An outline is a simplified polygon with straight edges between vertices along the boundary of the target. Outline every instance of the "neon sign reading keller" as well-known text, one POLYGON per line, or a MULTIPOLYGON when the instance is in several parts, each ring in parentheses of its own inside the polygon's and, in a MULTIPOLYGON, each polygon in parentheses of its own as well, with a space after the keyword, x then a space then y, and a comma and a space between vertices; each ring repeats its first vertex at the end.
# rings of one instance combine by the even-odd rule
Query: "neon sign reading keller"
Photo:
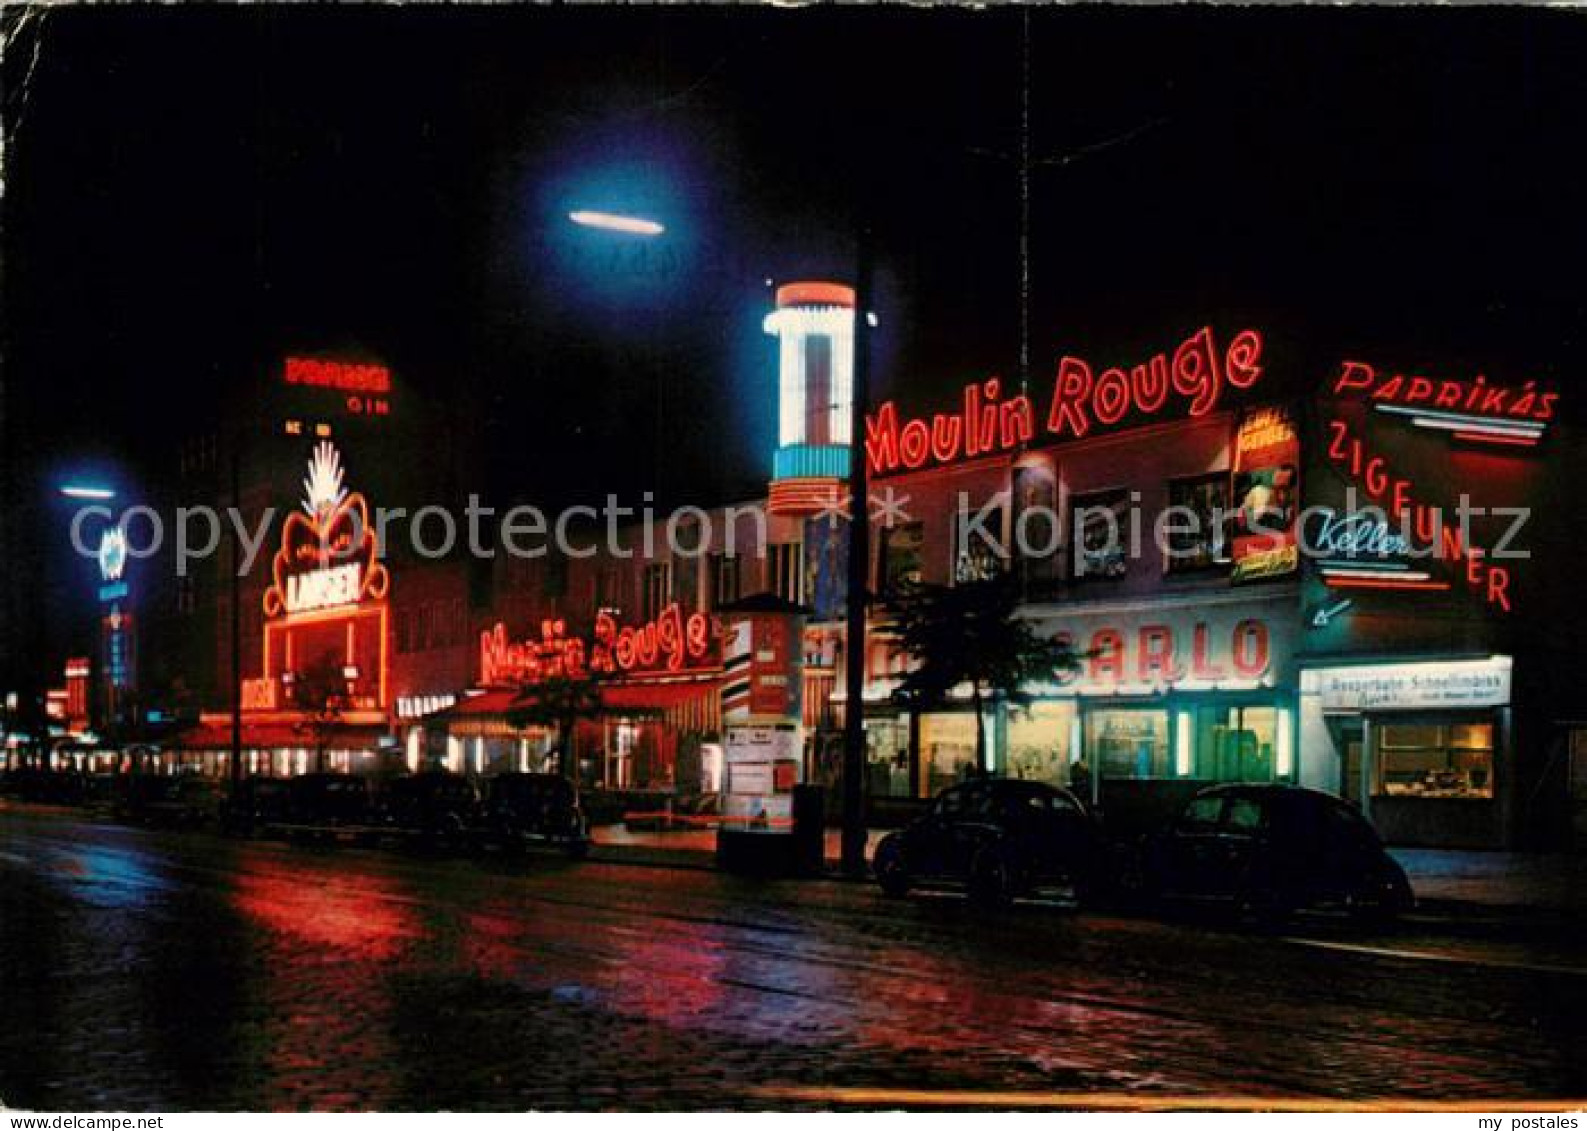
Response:
POLYGON ((303 513, 291 512, 283 524, 281 543, 272 560, 272 581, 264 596, 263 606, 266 617, 315 612, 383 598, 389 589, 389 572, 376 558, 376 540, 369 520, 367 503, 362 494, 345 490, 340 454, 332 443, 324 440, 315 447, 304 482, 303 513))
MULTIPOLYGON (((1170 353, 1162 352, 1129 367, 1113 366, 1096 373, 1086 360, 1066 355, 1060 360, 1045 418, 1046 432, 1054 437, 1084 438, 1095 428, 1115 425, 1130 415, 1152 415, 1165 411, 1171 400, 1183 402, 1190 417, 1204 416, 1218 404, 1225 386, 1247 389, 1260 379, 1263 338, 1255 329, 1240 330, 1221 351, 1209 326, 1189 336, 1170 353)), ((895 402, 885 402, 866 421, 866 450, 870 473, 884 474, 1008 451, 1034 439, 1036 428, 1035 408, 1026 394, 1004 398, 1001 380, 994 377, 965 386, 959 410, 901 422, 895 402)))

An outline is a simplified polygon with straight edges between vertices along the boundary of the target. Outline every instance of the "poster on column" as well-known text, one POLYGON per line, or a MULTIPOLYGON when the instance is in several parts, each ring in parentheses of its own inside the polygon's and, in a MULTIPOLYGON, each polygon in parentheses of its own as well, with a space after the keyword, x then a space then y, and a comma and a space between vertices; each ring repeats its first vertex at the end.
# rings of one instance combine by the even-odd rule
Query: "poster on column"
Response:
POLYGON ((729 726, 727 730, 725 744, 726 781, 722 817, 732 826, 767 831, 787 831, 792 825, 792 790, 801 778, 802 730, 795 726, 729 726))
POLYGON ((1241 417, 1235 440, 1232 474, 1235 510, 1232 519, 1232 583, 1238 584, 1289 575, 1297 571, 1299 556, 1296 526, 1299 497, 1299 439, 1292 412, 1286 407, 1270 406, 1246 411, 1241 417))

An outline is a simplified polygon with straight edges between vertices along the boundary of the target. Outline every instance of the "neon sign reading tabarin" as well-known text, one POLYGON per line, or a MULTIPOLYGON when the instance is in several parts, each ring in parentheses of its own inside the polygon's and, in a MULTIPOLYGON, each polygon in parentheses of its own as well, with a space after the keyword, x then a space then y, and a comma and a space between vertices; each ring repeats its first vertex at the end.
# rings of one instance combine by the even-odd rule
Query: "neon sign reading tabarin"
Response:
MULTIPOLYGON (((1189 336, 1170 353, 1164 351, 1129 367, 1111 366, 1097 373, 1085 359, 1067 355, 1060 359, 1045 420, 1046 433, 1054 437, 1082 438, 1098 427, 1111 427, 1131 415, 1150 416, 1165 411, 1172 401, 1182 402, 1190 417, 1204 416, 1218 404, 1225 386, 1246 389, 1260 379, 1263 338, 1255 329, 1240 330, 1221 351, 1209 326, 1189 336)), ((1025 394, 1004 399, 998 377, 965 386, 960 410, 901 422, 895 402, 885 402, 866 422, 866 455, 871 474, 884 474, 1008 451, 1034 439, 1036 424, 1035 407, 1025 394)))

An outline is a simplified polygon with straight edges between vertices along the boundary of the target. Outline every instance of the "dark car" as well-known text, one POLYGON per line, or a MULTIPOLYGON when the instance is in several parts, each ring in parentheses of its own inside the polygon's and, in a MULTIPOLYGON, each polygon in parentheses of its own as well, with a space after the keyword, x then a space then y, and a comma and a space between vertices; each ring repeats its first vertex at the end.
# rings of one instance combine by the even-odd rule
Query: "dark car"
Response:
POLYGON ((220 812, 221 828, 228 834, 243 836, 263 835, 285 824, 289 815, 290 784, 285 778, 247 777, 240 782, 222 803, 220 812))
POLYGON ((323 772, 303 775, 289 780, 284 826, 289 833, 326 837, 371 835, 375 833, 378 819, 373 806, 371 788, 367 779, 352 774, 323 772))
POLYGON ((81 803, 83 788, 82 776, 74 772, 33 767, 12 769, 4 778, 4 792, 22 801, 42 804, 73 805, 81 803))
POLYGON ((1360 916, 1394 915, 1414 905, 1413 891, 1401 866, 1389 856, 1371 825, 1354 807, 1332 795, 1288 785, 1227 785, 1211 787, 1192 797, 1168 830, 1148 843, 1142 875, 1148 894, 1163 901, 1220 903, 1240 911, 1279 917, 1295 909, 1336 905, 1360 916))
POLYGON ((581 807, 577 790, 570 781, 558 774, 524 773, 503 773, 489 780, 483 811, 483 834, 492 843, 504 848, 515 849, 538 843, 557 845, 573 856, 585 856, 590 844, 589 824, 581 807))
POLYGON ((197 827, 208 823, 219 815, 220 791, 215 782, 199 777, 137 774, 124 777, 120 780, 112 809, 113 816, 119 820, 168 827, 197 827))
POLYGON ((396 778, 388 784, 383 803, 384 821, 394 831, 415 837, 422 843, 458 846, 470 838, 479 827, 480 811, 479 795, 472 781, 463 775, 445 771, 430 771, 396 778))
POLYGON ((1067 885, 1082 899, 1093 882, 1099 857, 1093 822, 1080 800, 1068 790, 1033 781, 988 778, 949 787, 935 798, 928 813, 904 829, 888 835, 877 846, 872 865, 881 888, 890 895, 903 895, 912 887, 927 883, 962 884, 979 903, 997 904, 1047 885, 1067 885))

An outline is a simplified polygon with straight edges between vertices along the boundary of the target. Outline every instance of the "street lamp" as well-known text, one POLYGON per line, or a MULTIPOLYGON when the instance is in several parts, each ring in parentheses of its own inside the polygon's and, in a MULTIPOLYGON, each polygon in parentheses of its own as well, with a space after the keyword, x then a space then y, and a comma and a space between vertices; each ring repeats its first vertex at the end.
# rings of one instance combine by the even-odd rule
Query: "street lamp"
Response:
POLYGON ((116 498, 116 493, 113 489, 99 485, 72 483, 67 483, 59 487, 59 493, 64 497, 79 500, 107 501, 116 498))
POLYGON ((568 217, 572 222, 581 226, 646 237, 662 235, 666 229, 661 223, 646 218, 594 210, 576 210, 568 213, 568 217))

